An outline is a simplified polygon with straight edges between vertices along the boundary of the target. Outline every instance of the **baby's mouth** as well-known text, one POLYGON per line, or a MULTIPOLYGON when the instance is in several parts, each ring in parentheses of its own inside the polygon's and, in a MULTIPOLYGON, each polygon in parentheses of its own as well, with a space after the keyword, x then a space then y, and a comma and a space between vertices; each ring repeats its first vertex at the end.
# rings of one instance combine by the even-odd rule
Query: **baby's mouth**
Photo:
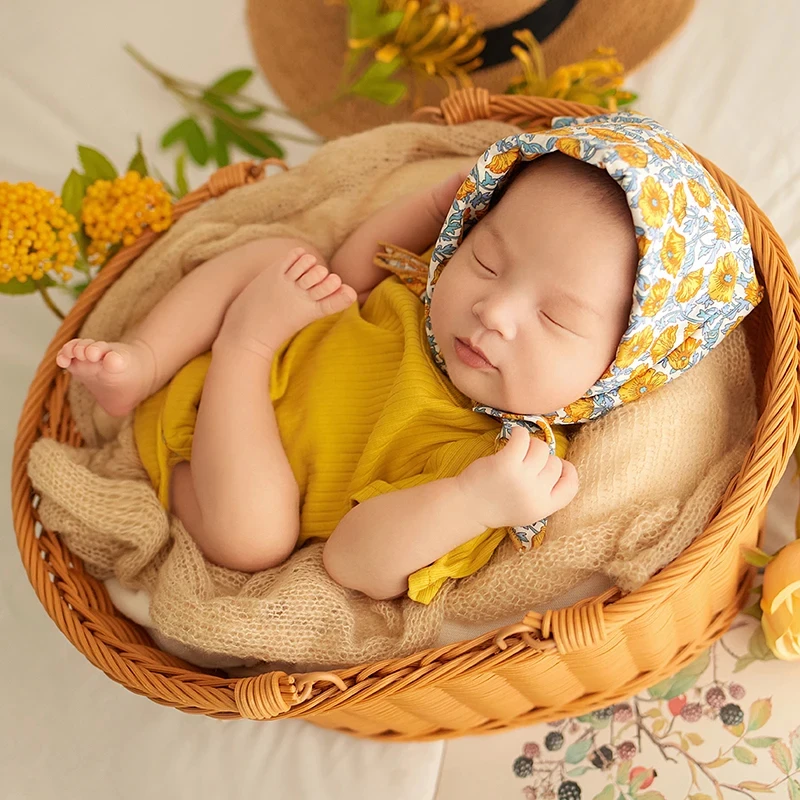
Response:
POLYGON ((457 356, 466 365, 476 369, 491 370, 497 369, 491 362, 474 349, 465 341, 456 337, 454 340, 454 348, 457 356))

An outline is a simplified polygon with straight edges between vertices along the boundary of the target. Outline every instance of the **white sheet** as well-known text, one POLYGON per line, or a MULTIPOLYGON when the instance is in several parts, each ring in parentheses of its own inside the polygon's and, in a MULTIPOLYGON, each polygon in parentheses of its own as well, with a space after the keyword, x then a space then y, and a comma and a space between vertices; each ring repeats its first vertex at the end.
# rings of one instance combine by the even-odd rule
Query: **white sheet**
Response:
MULTIPOLYGON (((357 740, 294 720, 275 723, 223 722, 181 714, 124 691, 85 660, 47 616, 26 579, 6 511, 0 539, 0 671, 0 771, 3 800, 48 800, 57 792, 65 798, 222 798, 255 797, 423 800, 434 796, 442 744, 388 745, 357 740)), ((0 5, 0 180, 30 180, 56 191, 75 161, 77 141, 98 147, 118 163, 131 156, 136 131, 162 171, 170 169, 170 160, 158 154, 157 137, 180 113, 174 101, 120 49, 128 41, 161 66, 183 77, 205 81, 236 65, 253 64, 243 22, 243 3, 220 0, 141 0, 131 3, 85 0, 70 5, 49 0, 0 5)), ((797 259, 800 254, 800 157, 794 144, 800 132, 796 33, 800 28, 800 9, 790 0, 701 0, 683 32, 626 83, 641 93, 638 109, 650 113, 743 184, 771 218, 797 259)), ((18 413, 33 373, 57 326, 38 298, 1 298, 0 394, 0 480, 9 485, 10 455, 18 413)), ((771 504, 768 549, 788 539, 793 525, 797 484, 771 504)), ((458 798, 485 798, 485 787, 466 778, 481 768, 458 744, 448 746, 448 766, 464 777, 458 798)), ((309 147, 291 146, 288 163, 299 164, 309 155, 309 147)), ((271 94, 261 86, 252 91, 268 100, 271 94)), ((197 186, 200 172, 189 175, 197 186)))

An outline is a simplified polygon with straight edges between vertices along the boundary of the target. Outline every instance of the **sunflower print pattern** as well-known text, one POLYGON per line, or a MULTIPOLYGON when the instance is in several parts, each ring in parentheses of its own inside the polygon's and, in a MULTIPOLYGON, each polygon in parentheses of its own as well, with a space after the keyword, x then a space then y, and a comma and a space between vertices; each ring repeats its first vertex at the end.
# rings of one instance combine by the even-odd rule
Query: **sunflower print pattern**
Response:
MULTIPOLYGON (((640 252, 629 323, 613 362, 600 379, 572 404, 543 415, 513 414, 475 402, 474 410, 499 419, 498 448, 508 438, 512 425, 522 425, 533 435, 543 434, 555 453, 550 424, 582 424, 599 418, 618 407, 635 401, 694 366, 730 333, 763 299, 763 289, 757 280, 749 236, 742 219, 718 184, 687 147, 656 121, 630 110, 583 118, 559 117, 551 120, 551 128, 533 133, 517 133, 494 143, 481 155, 455 196, 431 255, 425 288, 419 297, 425 305, 425 326, 432 358, 444 375, 448 372, 430 324, 430 304, 438 278, 470 228, 488 212, 494 194, 516 171, 516 165, 557 151, 607 171, 625 192, 640 252)), ((516 545, 526 549, 541 544, 547 520, 511 530, 516 545)), ((418 287, 420 267, 418 261, 412 266, 418 287)))

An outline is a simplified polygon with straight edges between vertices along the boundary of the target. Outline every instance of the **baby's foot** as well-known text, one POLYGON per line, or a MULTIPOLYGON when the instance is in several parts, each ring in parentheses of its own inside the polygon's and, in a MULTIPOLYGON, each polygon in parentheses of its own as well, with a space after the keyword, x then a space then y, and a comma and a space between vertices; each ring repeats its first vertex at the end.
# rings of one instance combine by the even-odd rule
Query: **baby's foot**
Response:
POLYGON ((56 356, 57 365, 66 369, 85 385, 103 409, 112 416, 123 416, 129 413, 150 394, 155 375, 155 361, 151 349, 141 341, 128 344, 116 342, 110 343, 88 339, 73 339, 65 344, 56 356))
POLYGON ((318 262, 316 257, 301 248, 294 248, 282 259, 270 265, 251 281, 228 308, 217 343, 243 346, 269 357, 288 339, 315 319, 342 311, 356 301, 356 290, 342 282, 340 277, 318 262))

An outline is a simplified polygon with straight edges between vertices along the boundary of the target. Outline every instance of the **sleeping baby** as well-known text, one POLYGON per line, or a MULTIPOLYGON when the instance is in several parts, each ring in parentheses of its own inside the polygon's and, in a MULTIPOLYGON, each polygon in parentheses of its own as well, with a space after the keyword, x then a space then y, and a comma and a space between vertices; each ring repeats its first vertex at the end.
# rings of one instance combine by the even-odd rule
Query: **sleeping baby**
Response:
POLYGON ((84 383, 107 413, 118 416, 132 413, 138 452, 164 507, 178 517, 208 560, 231 570, 255 572, 277 566, 308 540, 325 539, 323 563, 334 581, 380 600, 404 595, 428 604, 447 581, 467 576, 482 567, 507 535, 522 552, 540 545, 549 516, 566 506, 579 490, 577 472, 567 459, 568 432, 650 392, 691 368, 741 322, 762 298, 744 223, 716 182, 688 150, 655 121, 629 111, 586 118, 555 118, 549 130, 511 135, 488 148, 471 170, 381 208, 351 233, 328 263, 310 242, 276 238, 255 240, 201 264, 180 281, 120 343, 73 339, 58 353, 57 362, 84 383))

